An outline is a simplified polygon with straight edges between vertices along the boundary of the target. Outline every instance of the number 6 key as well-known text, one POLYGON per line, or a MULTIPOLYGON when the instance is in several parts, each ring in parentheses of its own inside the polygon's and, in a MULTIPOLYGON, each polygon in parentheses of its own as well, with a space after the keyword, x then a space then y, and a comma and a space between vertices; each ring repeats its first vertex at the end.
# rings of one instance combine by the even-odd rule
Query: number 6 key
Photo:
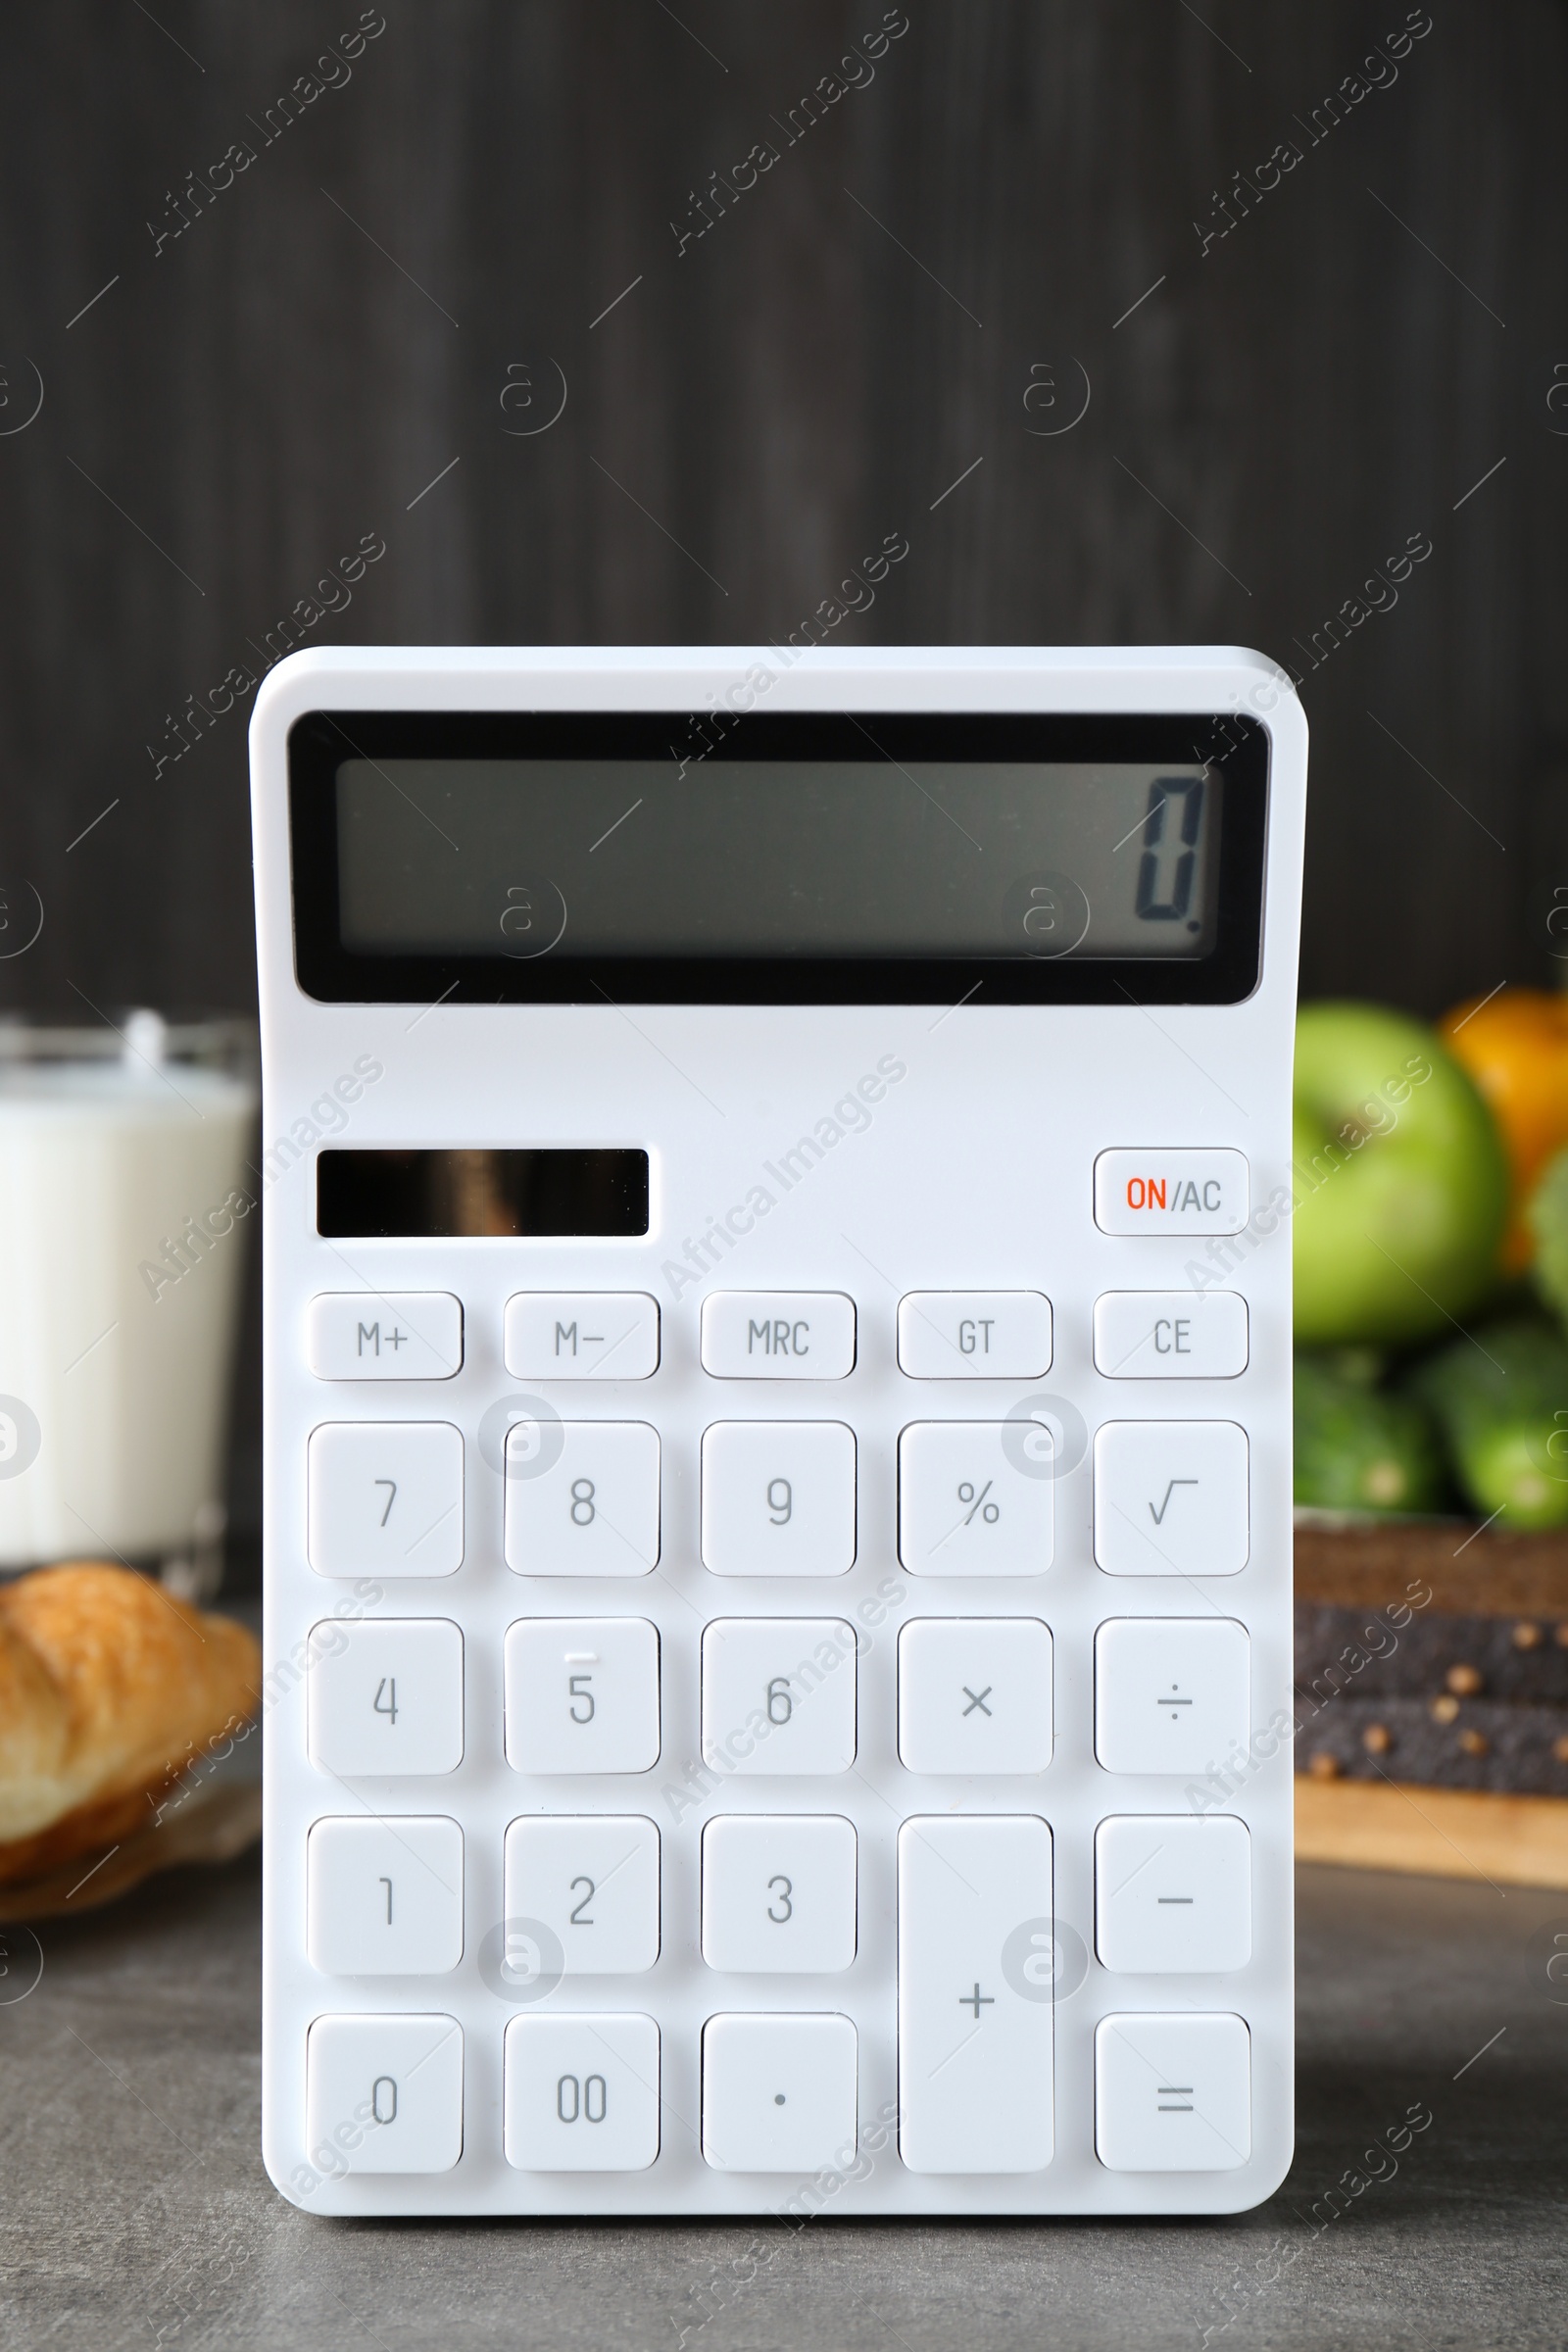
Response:
POLYGON ((849 1624, 840 1619, 730 1618, 710 1621, 702 1640, 702 1747, 705 1763, 719 1771, 761 1776, 837 1774, 848 1770, 857 1753, 857 1636, 849 1624))

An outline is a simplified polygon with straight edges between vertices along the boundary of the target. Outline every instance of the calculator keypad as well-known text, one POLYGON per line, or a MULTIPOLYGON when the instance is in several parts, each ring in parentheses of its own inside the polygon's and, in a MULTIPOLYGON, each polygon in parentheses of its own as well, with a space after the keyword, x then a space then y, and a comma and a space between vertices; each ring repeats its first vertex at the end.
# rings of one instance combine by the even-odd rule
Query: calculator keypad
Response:
MULTIPOLYGON (((1090 1676, 1063 1663, 1048 1606, 970 1608, 941 1586, 1047 1576, 1055 1558, 1058 1417, 905 1416, 885 1488, 870 1486, 853 1417, 719 1408, 679 1463, 655 1419, 588 1413, 566 1418, 524 1396, 510 1427, 466 1438, 455 1418, 323 1418, 307 1440, 305 1556, 323 1579, 451 1577, 478 1542, 464 1499, 479 1454, 498 1470, 504 1562, 517 1579, 647 1579, 664 1561, 668 1477, 713 1579, 844 1578, 862 1554, 868 1499, 895 1502, 897 1560, 936 1604, 899 1624, 893 1661, 897 1759, 911 1788, 896 1836, 898 2162, 922 2177, 1028 2175, 1054 2160, 1055 2003, 1073 1991, 1073 1928, 1058 1928, 1051 1807, 1017 1787, 1053 1772, 1057 1708, 1092 1701, 1094 1765, 1104 1775, 1164 1778, 1170 1796, 1107 1782, 1083 1920, 1100 1969, 1130 1979, 1231 1977, 1252 1957, 1252 1837, 1236 1816, 1187 1808, 1181 1788, 1248 1750, 1251 1643, 1239 1619, 1124 1609, 1098 1622, 1090 1676)), ((857 1765, 864 1615, 700 1611, 688 1659, 662 1660, 660 1629, 640 1614, 545 1614, 520 1585, 503 1645, 500 1742, 513 1773, 565 1785, 522 1795, 501 1840, 502 1979, 514 2005, 501 2047, 504 2156, 522 2174, 638 2173, 661 2156, 662 2025, 637 2007, 593 2008, 597 1984, 625 2004, 691 1926, 713 1989, 697 2043, 693 2122, 704 2162, 718 2173, 805 2177, 853 2164, 860 2127, 860 2040, 830 1987, 864 1963, 861 1830, 830 1788, 857 1765), (664 1745, 664 1673, 676 1668, 683 1712, 694 1681, 699 1759, 664 1745), (676 1867, 666 1823, 732 1782, 676 1867), (593 1783, 662 1766, 659 1802, 610 1788, 595 1812, 593 1783), (785 1998, 795 1980, 799 2006, 736 2009, 735 1995, 785 1998)), ((447 1809, 356 1811, 329 1796, 305 1840, 305 1948, 321 1981, 451 1979, 466 1958, 466 1894, 496 1883, 447 1809)), ((306 1648, 308 1752, 319 1774, 349 1784, 452 1775, 466 1749, 464 1633, 448 1615, 355 1616, 346 1609, 313 1627, 306 1648)), ((1250 1437, 1237 1419, 1134 1413, 1101 1421, 1090 1446, 1093 1566, 1108 1579, 1234 1577, 1251 1554, 1250 1437)), ((1144 2174, 1235 2169, 1250 2152, 1250 2030, 1219 2006, 1105 2015, 1095 2033, 1095 2151, 1106 2170, 1144 2174)), ((318 2015, 306 2047, 309 2133, 344 2173, 438 2175, 464 2152, 464 2034, 432 1984, 409 2014, 318 2015)), ((928 1290, 902 1297, 894 1336, 898 1373, 909 1382, 1037 1380, 1054 1362, 1053 1305, 1040 1292, 928 1290)), ((503 1355, 510 1376, 541 1383, 649 1380, 662 1361, 661 1307, 644 1292, 518 1293, 506 1301, 503 1355)), ((858 1360, 858 1306, 841 1292, 714 1292, 701 1310, 700 1366, 717 1382, 845 1380, 858 1360)), ((1248 1304, 1237 1293, 1104 1291, 1093 1309, 1092 1360, 1107 1380, 1234 1379, 1249 1363, 1248 1304)), ((447 1380, 463 1364, 465 1308, 444 1291, 318 1298, 307 1318, 307 1359, 319 1380, 447 1380)), ((1198 1188, 1195 1231, 1223 1231, 1247 1189, 1229 1154, 1164 1153, 1154 1176, 1198 1188)), ((1119 1196, 1152 1181, 1146 1154, 1103 1154, 1097 1181, 1105 1231, 1149 1232, 1119 1196)))

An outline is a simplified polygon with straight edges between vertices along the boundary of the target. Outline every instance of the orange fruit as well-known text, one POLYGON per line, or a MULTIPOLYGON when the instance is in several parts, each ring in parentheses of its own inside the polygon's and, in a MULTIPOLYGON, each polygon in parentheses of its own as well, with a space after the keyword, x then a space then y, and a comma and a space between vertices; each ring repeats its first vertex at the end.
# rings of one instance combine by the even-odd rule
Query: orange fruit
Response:
POLYGON ((1511 1212, 1499 1258, 1504 1271, 1519 1272, 1530 1263, 1535 1246, 1522 1211, 1546 1161, 1568 1143, 1568 995, 1521 987, 1507 987, 1489 998, 1456 1004, 1438 1026, 1446 1045, 1471 1075, 1496 1120, 1509 1160, 1512 1183, 1511 1212))

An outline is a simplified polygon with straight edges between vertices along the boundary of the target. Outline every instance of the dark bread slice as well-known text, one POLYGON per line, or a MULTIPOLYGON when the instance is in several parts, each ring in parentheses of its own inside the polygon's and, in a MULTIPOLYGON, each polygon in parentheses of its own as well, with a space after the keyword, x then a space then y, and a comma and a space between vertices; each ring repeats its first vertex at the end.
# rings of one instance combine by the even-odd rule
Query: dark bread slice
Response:
POLYGON ((1392 1618, 1386 1610, 1352 1608, 1298 1597, 1295 1612, 1295 1673, 1298 1690, 1322 1700, 1339 1688, 1353 1688, 1356 1697, 1425 1696, 1443 1692, 1568 1709, 1568 1617, 1444 1613, 1432 1604, 1420 1606, 1420 1580, 1411 1580, 1413 1589, 1392 1618))
POLYGON ((1568 1709, 1479 1699, 1431 1701, 1406 1696, 1379 1700, 1346 1694, 1309 1717, 1299 1708, 1296 1755, 1297 1772, 1327 1779, 1345 1778, 1513 1793, 1568 1796, 1568 1709))

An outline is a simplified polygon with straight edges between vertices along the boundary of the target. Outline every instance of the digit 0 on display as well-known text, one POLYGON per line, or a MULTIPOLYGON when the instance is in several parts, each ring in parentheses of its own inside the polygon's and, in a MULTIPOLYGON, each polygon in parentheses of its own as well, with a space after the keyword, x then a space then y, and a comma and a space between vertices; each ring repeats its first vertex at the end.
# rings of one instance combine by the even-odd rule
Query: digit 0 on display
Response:
MULTIPOLYGON (((1290 1093, 1306 729, 1285 673, 1238 649, 329 649, 277 663, 257 692, 252 743, 264 1088, 266 1760, 263 2152, 282 2194, 327 2216, 1110 2215, 1241 2212, 1272 2195, 1291 2162, 1290 1093)), ((0 1478, 38 1439, 18 1399, 0 1397, 0 1478)), ((503 404, 514 427, 533 414, 521 365, 503 404)))

